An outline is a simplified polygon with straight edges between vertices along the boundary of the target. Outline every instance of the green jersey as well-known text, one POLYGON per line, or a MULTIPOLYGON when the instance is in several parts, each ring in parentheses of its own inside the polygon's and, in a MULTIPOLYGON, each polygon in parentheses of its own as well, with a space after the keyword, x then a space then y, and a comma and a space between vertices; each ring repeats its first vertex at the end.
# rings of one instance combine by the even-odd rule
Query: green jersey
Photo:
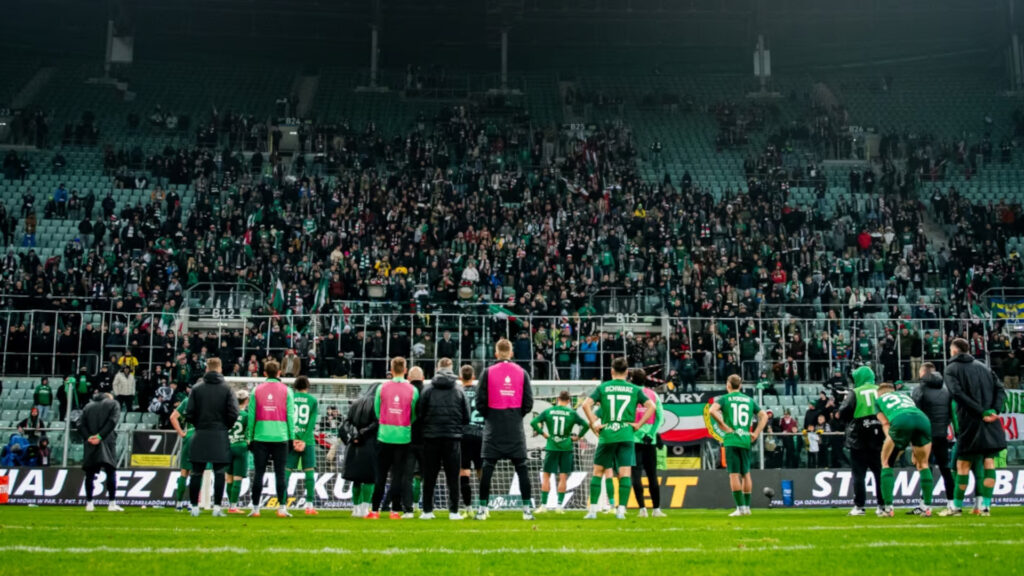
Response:
POLYGON ((232 446, 247 444, 246 434, 246 430, 248 422, 247 414, 243 412, 239 414, 239 415, 235 423, 229 431, 229 441, 232 446))
POLYGON ((476 407, 476 398, 478 388, 476 384, 468 386, 463 385, 462 389, 469 405, 470 414, 469 423, 463 427, 463 435, 477 438, 482 437, 484 425, 484 419, 476 407))
POLYGON ((723 446, 728 447, 750 449, 751 445, 750 427, 756 420, 756 416, 761 410, 758 404, 750 397, 740 392, 731 392, 719 397, 715 401, 721 406, 723 421, 734 431, 725 435, 723 439, 723 446))
POLYGON ((879 412, 883 413, 891 423, 897 417, 906 414, 916 413, 924 416, 924 413, 918 409, 911 397, 905 394, 896 392, 892 392, 887 394, 877 396, 876 402, 879 412))
POLYGON ((314 441, 314 430, 318 417, 318 403, 315 397, 310 394, 303 392, 294 392, 295 415, 295 438, 304 441, 307 445, 312 445, 314 441))
POLYGON ((542 434, 546 431, 549 436, 547 440, 546 451, 572 451, 572 437, 575 433, 575 426, 586 427, 587 421, 569 406, 560 406, 556 405, 550 407, 531 420, 531 426, 537 432, 542 434))
POLYGON ((642 392, 641 388, 623 380, 611 380, 602 383, 589 397, 600 406, 600 415, 603 426, 599 436, 599 443, 634 442, 634 430, 632 425, 636 420, 636 408, 646 402, 646 397, 642 392))
POLYGON ((185 397, 179 404, 175 410, 179 413, 179 421, 186 434, 186 438, 191 438, 194 432, 194 428, 189 420, 187 415, 188 401, 188 397, 185 397))

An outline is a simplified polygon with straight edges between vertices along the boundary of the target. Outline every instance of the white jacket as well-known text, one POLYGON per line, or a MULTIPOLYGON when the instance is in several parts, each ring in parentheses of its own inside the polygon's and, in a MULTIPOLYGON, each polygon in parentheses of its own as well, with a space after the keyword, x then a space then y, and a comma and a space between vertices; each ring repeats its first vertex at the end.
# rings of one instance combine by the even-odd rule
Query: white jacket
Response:
POLYGON ((113 381, 113 394, 116 396, 134 396, 136 392, 135 376, 131 374, 126 375, 123 371, 116 374, 113 381))

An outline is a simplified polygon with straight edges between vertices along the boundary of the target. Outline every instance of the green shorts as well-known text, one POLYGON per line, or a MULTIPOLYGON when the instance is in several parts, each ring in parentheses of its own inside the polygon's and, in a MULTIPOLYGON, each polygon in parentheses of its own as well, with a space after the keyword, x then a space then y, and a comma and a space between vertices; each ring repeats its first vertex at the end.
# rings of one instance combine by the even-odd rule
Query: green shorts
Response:
POLYGON ((193 468, 190 456, 192 439, 191 434, 182 439, 182 445, 179 457, 179 469, 191 472, 193 468))
POLYGON ((231 447, 231 462, 226 473, 234 477, 243 477, 247 476, 248 470, 248 462, 249 452, 246 444, 233 444, 231 447))
POLYGON ((602 467, 606 469, 616 469, 622 467, 631 466, 635 465, 635 446, 634 442, 623 442, 601 443, 599 441, 594 458, 594 464, 602 467))
POLYGON ((897 416, 890 422, 889 435, 896 447, 896 451, 903 451, 907 446, 922 447, 930 444, 932 440, 930 422, 925 415, 917 413, 906 413, 897 416))
POLYGON ((544 457, 542 469, 543 473, 560 474, 570 474, 574 471, 573 464, 573 451, 547 451, 544 457))
POLYGON ((287 468, 290 470, 298 470, 315 469, 317 464, 316 457, 316 444, 311 442, 306 444, 306 449, 302 452, 298 452, 290 448, 287 460, 287 468))
POLYGON ((750 449, 726 446, 725 449, 725 454, 727 469, 730 474, 739 474, 744 475, 750 472, 751 464, 751 453, 750 449))

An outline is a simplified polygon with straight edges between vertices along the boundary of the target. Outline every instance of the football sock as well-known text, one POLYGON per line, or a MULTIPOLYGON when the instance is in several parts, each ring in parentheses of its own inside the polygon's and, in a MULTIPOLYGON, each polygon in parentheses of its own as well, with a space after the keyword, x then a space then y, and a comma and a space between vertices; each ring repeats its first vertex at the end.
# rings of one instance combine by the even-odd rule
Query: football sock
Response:
POLYGON ((620 506, 626 506, 629 500, 629 496, 632 489, 631 478, 627 476, 619 478, 619 487, 618 502, 620 506))
POLYGON ((463 505, 468 508, 470 506, 472 499, 472 491, 470 479, 468 476, 460 476, 460 489, 463 505))
POLYGON ((354 507, 362 504, 362 483, 353 483, 352 490, 352 503, 354 507))
POLYGON ((422 480, 418 477, 414 477, 412 481, 412 500, 414 504, 418 503, 420 500, 422 484, 422 480))
POLYGON ((541 504, 542 507, 547 505, 549 495, 549 491, 542 491, 541 494, 542 495, 541 504))
POLYGON ((602 479, 598 476, 592 476, 590 483, 590 489, 589 500, 591 505, 595 505, 599 502, 601 490, 601 485, 602 479))
POLYGON ((895 480, 893 468, 883 468, 881 474, 881 496, 885 506, 891 506, 893 501, 893 495, 895 480))
POLYGON ((933 473, 930 467, 924 469, 919 472, 921 485, 921 496, 925 506, 931 506, 934 487, 933 473))
POLYGON ((607 496, 609 502, 612 507, 616 506, 615 505, 614 480, 613 478, 605 478, 604 481, 605 492, 607 496))
POLYGON ((751 493, 749 492, 744 492, 744 505, 745 507, 749 507, 751 502, 751 493))
POLYGON ((306 504, 310 505, 314 504, 315 498, 315 472, 312 470, 304 470, 306 494, 306 504))
POLYGON ((373 492, 375 487, 373 483, 362 484, 362 500, 363 504, 372 502, 373 492))
POLYGON ((183 476, 179 476, 177 480, 177 484, 175 492, 175 500, 179 501, 183 500, 187 484, 187 479, 183 476))
POLYGON ((986 469, 984 472, 984 481, 982 485, 984 490, 981 494, 983 507, 991 507, 991 501, 994 489, 994 483, 996 474, 994 469, 986 469), (991 480, 992 486, 988 486, 990 480, 991 480))
POLYGON ((560 506, 564 503, 565 493, 563 492, 558 492, 557 495, 557 501, 559 506, 560 506))
POLYGON ((962 475, 957 473, 956 478, 956 484, 954 500, 954 508, 963 508, 963 501, 966 493, 969 480, 969 474, 962 475))
POLYGON ((744 502, 743 492, 738 490, 734 490, 736 491, 732 491, 732 495, 737 508, 741 508, 745 505, 744 502))
POLYGON ((228 490, 229 496, 229 501, 233 508, 235 507, 239 501, 241 489, 241 481, 239 480, 232 483, 228 490))

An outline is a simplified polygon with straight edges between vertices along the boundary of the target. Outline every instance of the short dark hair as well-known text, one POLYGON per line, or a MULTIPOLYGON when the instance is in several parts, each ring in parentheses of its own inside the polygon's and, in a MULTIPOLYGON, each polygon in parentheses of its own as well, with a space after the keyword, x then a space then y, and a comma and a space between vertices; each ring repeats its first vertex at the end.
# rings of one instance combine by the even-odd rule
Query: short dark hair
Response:
POLYGON ((647 378, 646 371, 642 368, 633 368, 629 372, 628 380, 633 384, 637 386, 644 387, 647 383, 647 378))
POLYGON ((460 371, 460 379, 467 381, 473 380, 475 375, 474 368, 470 365, 465 365, 461 366, 460 371))
POLYGON ((558 400, 564 402, 570 402, 571 400, 571 396, 568 390, 564 390, 559 393, 558 400))
POLYGON ((612 373, 623 374, 627 373, 629 369, 628 360, 624 357, 620 356, 613 359, 611 366, 612 373))
POLYGON ((921 365, 921 367, 930 372, 935 371, 936 368, 933 362, 926 362, 921 365))
POLYGON ((296 377, 293 383, 293 388, 298 391, 308 390, 310 386, 309 378, 303 375, 296 377))
POLYGON ((952 341, 951 345, 959 351, 959 353, 968 353, 970 349, 970 346, 966 339, 962 338, 957 338, 952 341))
POLYGON ((265 375, 269 378, 275 378, 279 375, 280 371, 280 367, 278 363, 274 360, 267 360, 264 365, 264 371, 265 375))

